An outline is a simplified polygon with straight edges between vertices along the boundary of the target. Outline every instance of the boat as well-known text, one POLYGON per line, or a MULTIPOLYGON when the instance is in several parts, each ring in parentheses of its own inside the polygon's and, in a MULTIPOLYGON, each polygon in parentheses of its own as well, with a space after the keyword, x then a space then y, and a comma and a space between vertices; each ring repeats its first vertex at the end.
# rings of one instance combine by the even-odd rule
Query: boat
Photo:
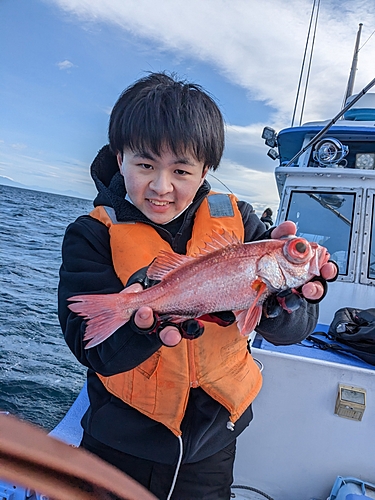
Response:
MULTIPOLYGON (((254 420, 238 441, 234 483, 256 488, 275 500, 326 500, 337 477, 354 477, 364 482, 375 483, 375 367, 352 355, 317 348, 316 344, 306 341, 298 345, 277 347, 256 336, 252 344, 252 354, 263 366, 264 386, 253 404, 254 420), (359 407, 360 411, 350 410, 359 407)), ((276 224, 289 220, 296 222, 298 235, 326 246, 339 267, 338 281, 329 284, 327 296, 321 301, 317 332, 327 332, 337 310, 346 307, 365 309, 375 307, 375 93, 364 95, 346 112, 340 120, 316 140, 317 135, 327 126, 327 122, 312 122, 282 130, 277 135, 278 165, 274 170, 280 197, 280 202, 276 224), (304 152, 294 159, 300 151, 304 152)))
MULTIPOLYGON (((264 386, 253 404, 254 420, 238 441, 235 470, 234 498, 241 499, 310 500, 375 498, 375 366, 352 354, 329 349, 325 342, 306 341, 292 346, 275 346, 256 336, 252 339, 252 353, 263 368, 264 386), (338 484, 347 492, 340 495, 338 484)), ((327 296, 321 301, 316 337, 325 337, 336 311, 348 307, 362 310, 375 307, 375 93, 367 93, 375 84, 375 78, 359 94, 346 96, 345 106, 332 120, 310 122, 276 132, 267 126, 262 135, 270 149, 269 155, 278 161, 275 177, 280 198, 276 226, 287 219, 296 222, 298 235, 325 246, 339 267, 338 280, 329 284, 327 296)), ((349 81, 352 87, 354 82, 351 74, 349 81)))
MULTIPOLYGON (((375 366, 351 354, 321 348, 311 340, 290 346, 274 346, 254 333, 251 337, 251 351, 263 371, 263 388, 253 404, 254 420, 238 439, 232 494, 234 499, 305 500, 375 499, 375 366)), ((293 220, 297 226, 297 234, 327 247, 339 268, 338 280, 329 284, 327 295, 321 303, 316 332, 327 332, 336 312, 343 307, 363 309, 375 307, 375 93, 367 93, 375 84, 375 78, 361 93, 348 96, 344 107, 333 120, 310 122, 276 132, 267 126, 262 136, 271 148, 268 155, 277 160, 275 176, 280 198, 276 225, 286 220, 293 220)), ((80 419, 89 404, 85 386, 64 418, 49 435, 74 447, 79 444, 82 434, 80 419)), ((0 480, 0 498, 12 500, 41 499, 45 497, 0 480)))

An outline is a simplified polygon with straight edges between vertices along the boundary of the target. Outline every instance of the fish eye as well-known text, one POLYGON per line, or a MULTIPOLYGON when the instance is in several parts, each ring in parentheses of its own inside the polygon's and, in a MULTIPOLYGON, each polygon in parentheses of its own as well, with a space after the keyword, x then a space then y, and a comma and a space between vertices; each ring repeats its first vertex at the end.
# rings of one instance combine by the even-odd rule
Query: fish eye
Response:
POLYGON ((301 241, 296 243, 295 248, 297 251, 298 252, 302 254, 305 253, 307 247, 306 247, 305 243, 301 241))
POLYGON ((306 262, 310 259, 312 255, 311 248, 309 243, 306 239, 297 237, 286 242, 283 248, 284 255, 290 262, 295 263, 300 263, 302 264, 306 262))

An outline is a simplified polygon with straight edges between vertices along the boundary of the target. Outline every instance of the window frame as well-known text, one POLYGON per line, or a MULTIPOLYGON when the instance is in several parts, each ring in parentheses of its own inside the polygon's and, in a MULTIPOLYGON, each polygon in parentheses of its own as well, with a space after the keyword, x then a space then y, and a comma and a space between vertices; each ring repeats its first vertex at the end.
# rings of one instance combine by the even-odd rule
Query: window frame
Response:
MULTIPOLYGON (((316 194, 320 193, 325 194, 343 194, 354 195, 354 202, 353 217, 351 231, 350 249, 348 255, 348 259, 347 274, 339 274, 337 280, 343 282, 355 282, 358 274, 356 263, 359 245, 359 235, 363 217, 361 208, 363 197, 363 188, 346 188, 341 186, 336 188, 325 186, 306 186, 289 186, 285 188, 280 205, 277 224, 287 219, 287 215, 291 204, 293 193, 311 193, 316 194)), ((368 261, 367 259, 365 276, 368 282, 375 283, 375 279, 367 279, 367 273, 368 261)), ((375 195, 375 190, 371 190, 373 191, 375 195)))
POLYGON ((362 245, 361 252, 360 250, 361 260, 363 256, 367 256, 365 261, 366 265, 359 270, 360 277, 359 282, 363 284, 370 284, 375 285, 375 273, 373 278, 369 278, 370 266, 370 252, 372 240, 374 238, 374 255, 375 253, 375 216, 374 212, 375 204, 375 189, 369 189, 366 190, 366 196, 363 213, 364 221, 363 228, 364 226, 362 245))

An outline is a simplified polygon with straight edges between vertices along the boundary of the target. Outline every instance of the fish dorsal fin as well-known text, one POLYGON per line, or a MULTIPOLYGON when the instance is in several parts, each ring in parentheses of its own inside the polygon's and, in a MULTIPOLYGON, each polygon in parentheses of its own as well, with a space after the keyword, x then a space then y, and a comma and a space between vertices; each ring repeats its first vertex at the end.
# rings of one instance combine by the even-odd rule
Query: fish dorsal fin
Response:
POLYGON ((212 252, 230 245, 236 245, 242 243, 233 232, 229 233, 230 232, 224 230, 221 234, 214 230, 209 237, 210 241, 206 242, 204 247, 199 249, 197 256, 201 255, 205 255, 212 252))
POLYGON ((221 233, 213 231, 210 237, 210 241, 205 243, 205 248, 200 248, 198 253, 194 254, 194 256, 188 256, 162 250, 148 269, 147 275, 150 279, 161 280, 165 278, 170 272, 183 265, 189 263, 202 256, 231 245, 240 244, 242 243, 234 233, 230 233, 225 230, 221 233))
POLYGON ((149 267, 147 271, 147 275, 150 279, 157 280, 161 280, 165 278, 168 274, 177 268, 187 263, 192 262, 196 258, 188 256, 162 250, 161 251, 156 258, 149 267))

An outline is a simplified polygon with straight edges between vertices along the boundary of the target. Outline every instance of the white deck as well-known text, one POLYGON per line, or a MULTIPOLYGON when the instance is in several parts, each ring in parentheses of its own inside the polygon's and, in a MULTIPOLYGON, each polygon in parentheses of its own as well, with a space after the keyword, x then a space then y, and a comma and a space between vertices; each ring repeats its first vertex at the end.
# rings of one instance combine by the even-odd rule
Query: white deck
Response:
POLYGON ((235 483, 255 487, 277 500, 308 500, 313 499, 326 500, 337 476, 350 476, 374 483, 375 479, 375 371, 369 365, 365 368, 298 356, 270 350, 253 349, 253 355, 264 364, 264 386, 253 404, 254 420, 239 439, 235 467, 235 483), (362 421, 355 421, 337 416, 334 412, 339 383, 367 389, 367 404, 362 421))

